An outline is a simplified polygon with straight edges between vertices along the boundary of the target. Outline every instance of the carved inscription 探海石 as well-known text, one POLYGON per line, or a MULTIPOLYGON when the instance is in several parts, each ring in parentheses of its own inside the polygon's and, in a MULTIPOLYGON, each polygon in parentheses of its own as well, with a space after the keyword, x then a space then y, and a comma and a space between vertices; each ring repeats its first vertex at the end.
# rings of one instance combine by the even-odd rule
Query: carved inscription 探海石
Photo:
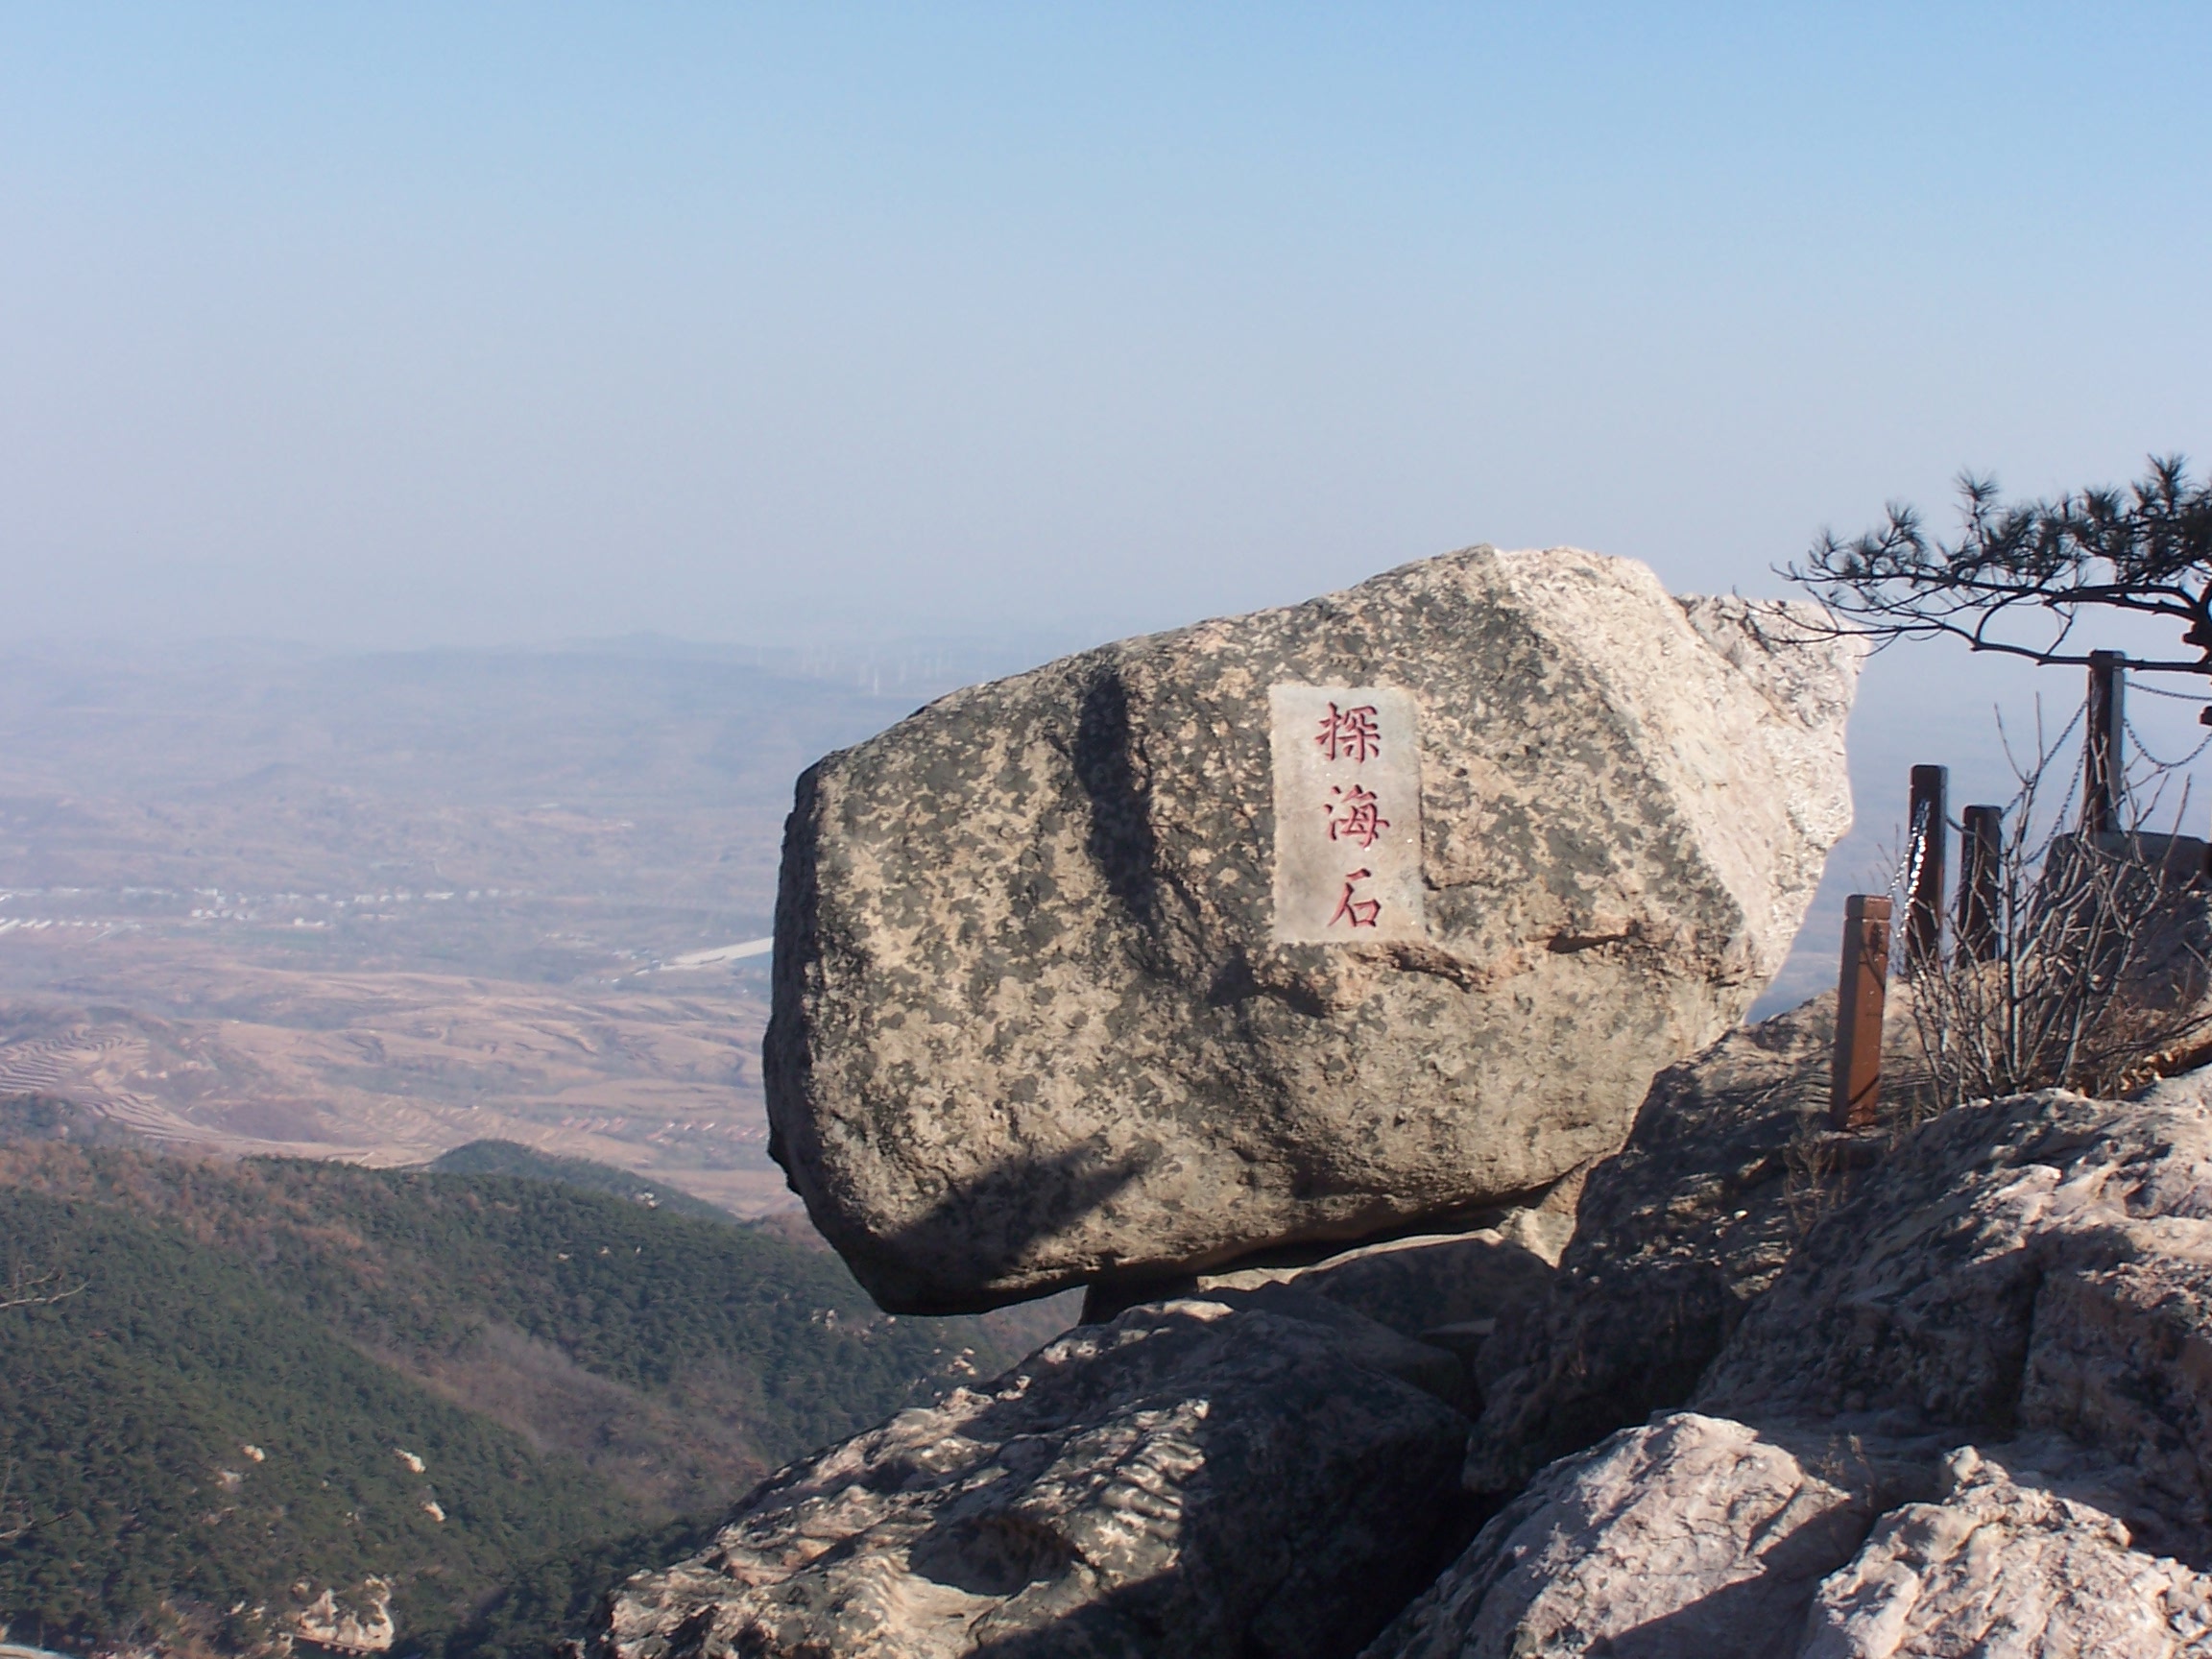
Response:
POLYGON ((1275 810, 1274 938, 1284 943, 1360 943, 1423 939, 1420 820, 1420 743, 1417 708, 1410 694, 1399 688, 1275 685, 1269 689, 1275 810))

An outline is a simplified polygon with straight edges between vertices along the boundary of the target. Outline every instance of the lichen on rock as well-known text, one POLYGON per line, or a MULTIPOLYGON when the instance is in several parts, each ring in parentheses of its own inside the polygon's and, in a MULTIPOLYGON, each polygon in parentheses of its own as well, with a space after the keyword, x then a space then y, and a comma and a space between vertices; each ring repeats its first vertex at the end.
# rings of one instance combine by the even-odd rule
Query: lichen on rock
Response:
MULTIPOLYGON (((1671 599, 1645 565, 1571 550, 1504 554, 1479 548, 1401 567, 1337 595, 1108 646, 946 698, 804 775, 785 840, 765 1072, 775 1152, 820 1228, 884 1307, 903 1312, 973 1310, 1078 1283, 1137 1285, 1229 1267, 1255 1254, 1478 1223, 1618 1146, 1652 1074, 1729 1028, 1778 966, 1850 810, 1841 742, 1859 661, 1852 641, 1812 637, 1740 601, 1671 599), (1347 851, 1346 890, 1287 939, 1277 926, 1276 745, 1328 734, 1274 731, 1281 686, 1307 686, 1341 717, 1333 688, 1387 688, 1388 744, 1417 743, 1418 828, 1419 926, 1386 928, 1347 851)), ((1310 806, 1322 814, 1354 800, 1349 774, 1310 806)))

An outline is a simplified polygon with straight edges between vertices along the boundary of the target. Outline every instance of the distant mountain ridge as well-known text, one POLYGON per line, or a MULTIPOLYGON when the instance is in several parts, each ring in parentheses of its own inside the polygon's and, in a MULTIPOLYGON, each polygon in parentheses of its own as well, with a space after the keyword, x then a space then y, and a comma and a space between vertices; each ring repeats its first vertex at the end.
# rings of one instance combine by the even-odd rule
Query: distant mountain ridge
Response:
POLYGON ((693 1218, 739 1226, 739 1218, 727 1210, 664 1183, 655 1183, 624 1169, 589 1160, 550 1154, 509 1141, 486 1140, 469 1142, 445 1153, 425 1166, 433 1173, 504 1175, 552 1182, 606 1194, 693 1218))

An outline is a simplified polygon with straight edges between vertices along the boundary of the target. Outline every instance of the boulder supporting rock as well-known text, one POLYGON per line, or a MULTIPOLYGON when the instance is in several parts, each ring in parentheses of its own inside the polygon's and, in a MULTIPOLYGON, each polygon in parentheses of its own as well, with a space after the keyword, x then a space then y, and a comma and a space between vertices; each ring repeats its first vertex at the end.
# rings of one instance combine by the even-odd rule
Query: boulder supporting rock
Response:
POLYGON ((702 1556, 634 1579, 615 1597, 600 1649, 607 1658, 926 1659, 1086 1656, 1090 1659, 1335 1659, 1356 1650, 1465 1540, 1467 1511, 1455 1479, 1467 1420, 1442 1398, 1458 1388, 1457 1361, 1314 1296, 1277 1288, 1146 1306, 1059 1338, 996 1382, 914 1410, 784 1471, 749 1498, 702 1556))
POLYGON ((1826 1200, 1819 1162, 1849 1144, 1824 1138, 1835 998, 1830 993, 1790 1012, 1731 1032, 1706 1051, 1667 1070, 1654 1082, 1623 1150, 1594 1167, 1582 1189, 1573 1236, 1549 1291, 1504 1307, 1496 1334, 1479 1350, 1476 1370, 1485 1405, 1470 1442, 1467 1480, 1475 1492, 1511 1493, 1539 1468, 1658 1409, 1685 1404, 1746 1309, 1775 1279, 1826 1200))
POLYGON ((1735 600, 1673 600, 1642 565, 1568 550, 1506 554, 1482 547, 1407 566, 1310 603, 1120 643, 945 698, 802 778, 784 846, 766 1074, 774 1150, 819 1228, 888 1310, 971 1311, 1077 1283, 1139 1285, 1207 1272, 1264 1251, 1468 1225, 1617 1147, 1653 1073, 1726 1030, 1778 966, 1849 812, 1842 737, 1859 661, 1853 641, 1787 638, 1788 621, 1735 600))
MULTIPOLYGON (((1247 1270, 1198 1281, 1202 1294, 1282 1284, 1334 1302, 1407 1335, 1427 1341, 1431 1331, 1477 1325, 1493 1327, 1503 1312, 1539 1298, 1551 1282, 1555 1267, 1531 1244, 1544 1241, 1537 1228, 1514 1226, 1452 1236, 1420 1236, 1341 1253, 1307 1267, 1247 1270)), ((1521 1212, 1515 1219, 1540 1213, 1521 1212)))

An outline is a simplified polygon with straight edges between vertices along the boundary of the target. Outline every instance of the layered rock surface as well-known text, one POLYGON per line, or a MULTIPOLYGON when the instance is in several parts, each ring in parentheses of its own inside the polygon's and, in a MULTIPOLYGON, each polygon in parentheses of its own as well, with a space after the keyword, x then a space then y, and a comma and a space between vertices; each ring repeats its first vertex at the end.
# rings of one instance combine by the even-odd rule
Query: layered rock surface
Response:
POLYGON ((904 1417, 783 1474, 747 1504, 707 1556, 635 1582, 615 1606, 610 1659, 802 1653, 1322 1655, 1444 1659, 1604 1652, 1618 1659, 1892 1659, 2015 1654, 2130 1659, 2212 1654, 2212 1071, 2173 1079, 2121 1103, 2053 1092, 1959 1109, 1910 1131, 1838 1138, 1820 1122, 1829 1012, 1822 1002, 1730 1036, 1656 1082, 1626 1149, 1589 1173, 1574 1239, 1554 1270, 1542 1211, 1475 1234, 1361 1248, 1300 1271, 1257 1271, 1073 1334, 998 1383, 904 1417), (1455 1492, 1451 1468, 1478 1403, 1468 1473, 1486 1498, 1455 1492), (1473 1503, 1497 1512, 1439 1575, 1473 1503))
POLYGON ((1652 1074, 1729 1026, 1779 963, 1849 810, 1841 743, 1858 661, 1848 642, 1782 641, 1740 600, 1674 601, 1643 565, 1568 550, 1506 555, 1479 548, 1399 569, 1323 600, 1117 644, 944 699, 803 778, 785 844, 766 1072, 774 1149, 821 1229, 887 1309, 972 1310, 1079 1282, 1111 1285, 1211 1271, 1253 1255, 1477 1220, 1485 1208, 1527 1198, 1618 1145, 1652 1074), (1379 714, 1393 788, 1359 825, 1353 771, 1301 807, 1336 831, 1419 839, 1358 845, 1378 886, 1289 894, 1321 829, 1278 813, 1279 759, 1324 734, 1275 725, 1277 709, 1379 714), (1295 830, 1304 863, 1276 856, 1295 830))
POLYGON ((1815 1464, 1743 1425, 1682 1412, 1618 1434, 1594 1451, 1556 1462, 1485 1527, 1474 1545, 1367 1649, 1367 1659, 1516 1659, 1530 1654, 1603 1652, 1623 1659, 1766 1659, 1790 1651, 1823 1579, 1852 1559, 1873 1518, 1868 1483, 1848 1458, 1815 1464))
MULTIPOLYGON (((2144 1551, 2127 1525, 2043 1470, 2011 1469, 1967 1445, 1938 1466, 1852 1435, 1793 1436, 1686 1411, 1665 1415, 1548 1468, 1366 1651, 1362 1659, 1523 1659, 1523 1655, 1602 1653, 1620 1659, 1975 1659, 1995 1655, 2171 1659, 2212 1651, 2212 1578, 2176 1559, 2144 1551)), ((2077 1449, 2059 1454, 2061 1466, 2081 1461, 2077 1449)))
POLYGON ((2212 1579, 2177 1561, 2142 1552, 2127 1527, 2108 1514, 2028 1478, 2018 1481, 2004 1466, 1967 1446, 1946 1460, 1947 1489, 1938 1501, 1908 1503, 1885 1514, 1863 1549, 1820 1585, 1796 1651, 1797 1659, 1966 1659, 1979 1655, 2080 1655, 2096 1659, 2173 1659, 2212 1651, 2212 1579))
POLYGON ((1261 1292, 1166 1301, 1068 1334, 983 1390, 963 1390, 788 1469, 750 1498, 702 1556, 633 1581, 615 1598, 602 1651, 616 1659, 744 1655, 748 1659, 947 1659, 966 1655, 1154 1659, 1220 1654, 1315 1659, 1353 1652, 1464 1538, 1456 1474, 1465 1430, 1457 1362, 1320 1298, 1277 1286, 1261 1292))
POLYGON ((1577 1236, 1549 1294, 1496 1338, 1504 1348, 1470 1454, 1471 1481, 1503 1490, 1514 1468, 1669 1393, 1694 1406, 1546 1467, 1371 1649, 1372 1659, 1444 1659, 1554 1651, 1693 1659, 1738 1652, 1844 1659, 1997 1654, 2181 1655, 2212 1647, 2212 1075, 2193 1072, 2121 1103, 2052 1092, 1960 1108, 1897 1138, 1864 1137, 1856 1154, 1811 1120, 1789 1075, 1792 1018, 1733 1036, 1656 1087, 1628 1149, 1591 1176, 1577 1236), (1651 1330, 1640 1350, 1631 1320, 1641 1306, 1651 1330))
POLYGON ((1864 1434, 1932 1433, 1987 1444, 2024 1434, 2056 1434, 2095 1454, 2101 1503, 2154 1546, 2200 1559, 2212 1551, 2212 1119, 2201 1073, 2157 1085, 2136 1102, 2095 1101, 2055 1091, 1960 1108, 1908 1135, 1806 1238, 1771 1289, 1751 1308, 1696 1391, 1698 1409, 1814 1424, 1864 1434))

